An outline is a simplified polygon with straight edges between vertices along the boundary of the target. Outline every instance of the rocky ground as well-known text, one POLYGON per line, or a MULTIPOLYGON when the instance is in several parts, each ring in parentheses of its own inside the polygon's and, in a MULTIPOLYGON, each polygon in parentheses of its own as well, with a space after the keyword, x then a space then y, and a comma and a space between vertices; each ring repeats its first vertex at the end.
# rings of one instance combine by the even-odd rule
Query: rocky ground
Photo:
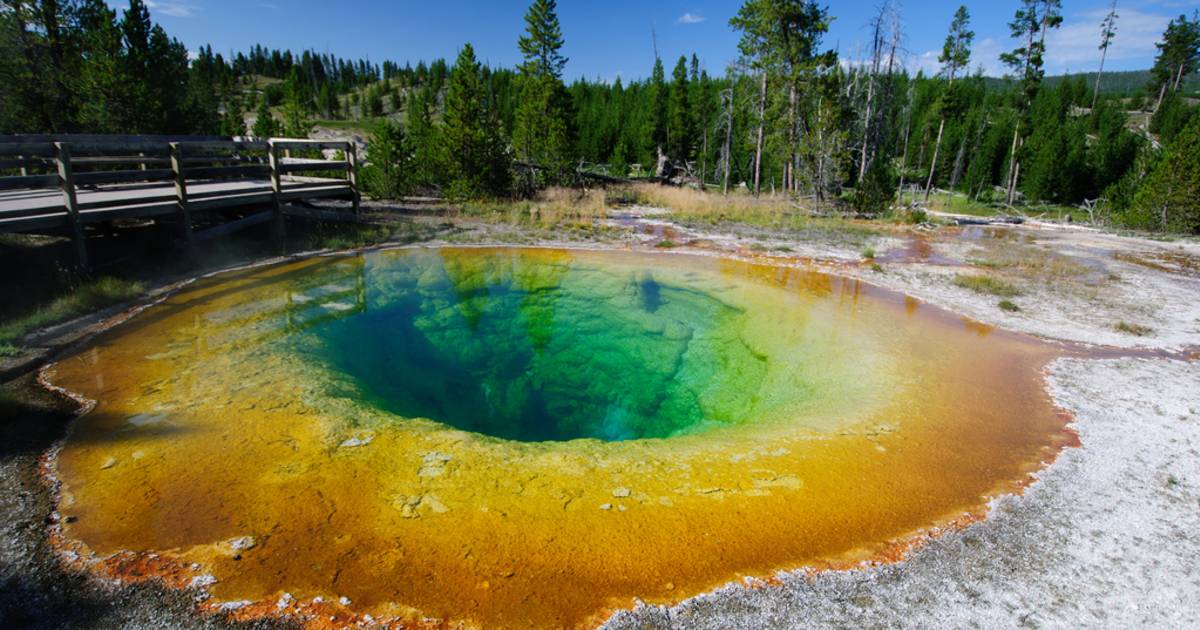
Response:
MULTIPOLYGON (((1200 376, 1200 245, 1193 241, 1159 241, 1062 226, 979 227, 902 227, 850 232, 816 229, 777 231, 745 225, 674 221, 658 209, 633 207, 615 212, 598 230, 532 229, 459 217, 449 221, 435 214, 406 213, 404 220, 438 227, 436 244, 537 244, 579 247, 630 247, 775 260, 781 264, 811 265, 902 292, 990 324, 1092 348, 1092 358, 1061 359, 1050 367, 1047 386, 1060 405, 1074 412, 1083 447, 1066 450, 1022 496, 997 500, 989 519, 930 541, 902 563, 841 572, 783 574, 774 587, 737 583, 671 608, 645 606, 612 617, 611 627, 980 626, 1130 626, 1182 627, 1200 625, 1200 571, 1193 566, 1200 548, 1200 376), (978 276, 992 279, 982 286, 962 279, 978 276)), ((63 572, 50 552, 44 534, 51 507, 49 494, 37 476, 37 459, 60 435, 68 417, 63 405, 24 377, 6 386, 27 408, 0 426, 0 627, 227 627, 225 620, 195 616, 191 596, 153 586, 117 587, 63 572)), ((370 205, 369 214, 386 222, 390 208, 370 205)))

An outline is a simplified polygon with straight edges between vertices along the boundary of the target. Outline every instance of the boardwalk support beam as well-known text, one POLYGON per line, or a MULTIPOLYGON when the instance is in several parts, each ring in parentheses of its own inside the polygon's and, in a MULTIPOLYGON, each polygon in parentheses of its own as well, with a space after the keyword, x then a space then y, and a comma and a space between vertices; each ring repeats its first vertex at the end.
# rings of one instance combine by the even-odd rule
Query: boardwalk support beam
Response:
POLYGON ((71 159, 71 153, 69 145, 64 142, 55 142, 56 160, 62 194, 71 236, 75 246, 76 260, 79 268, 84 271, 88 270, 89 266, 86 238, 80 217, 79 208, 71 159))
POLYGON ((275 142, 271 141, 269 147, 269 160, 272 191, 272 235, 278 249, 282 252, 285 248, 286 228, 283 206, 279 148, 275 142))
POLYGON ((348 144, 346 152, 346 156, 349 167, 347 170, 347 177, 351 190, 351 198, 354 215, 358 215, 360 211, 360 204, 361 202, 358 181, 358 170, 357 149, 356 142, 352 140, 348 144))
POLYGON ((191 244, 193 240, 193 229, 191 213, 189 205, 186 179, 184 171, 183 149, 179 142, 171 142, 170 147, 170 156, 172 176, 174 180, 181 232, 185 244, 191 244))

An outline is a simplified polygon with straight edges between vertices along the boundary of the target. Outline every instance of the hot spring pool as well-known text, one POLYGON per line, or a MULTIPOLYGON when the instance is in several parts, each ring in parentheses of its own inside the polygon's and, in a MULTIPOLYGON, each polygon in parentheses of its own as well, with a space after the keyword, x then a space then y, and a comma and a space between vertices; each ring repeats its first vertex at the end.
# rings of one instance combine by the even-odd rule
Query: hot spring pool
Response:
POLYGON ((684 255, 522 249, 409 249, 313 259, 203 279, 105 334, 88 348, 48 369, 48 381, 98 402, 72 429, 53 463, 61 486, 64 543, 102 573, 126 578, 153 572, 180 584, 209 582, 214 604, 233 602, 244 617, 286 613, 445 620, 487 625, 557 626, 596 622, 615 607, 679 600, 740 577, 805 566, 839 566, 871 557, 894 557, 913 534, 981 514, 989 497, 1017 488, 1070 438, 1042 386, 1041 368, 1056 352, 1046 344, 991 329, 855 281, 798 269, 684 255))

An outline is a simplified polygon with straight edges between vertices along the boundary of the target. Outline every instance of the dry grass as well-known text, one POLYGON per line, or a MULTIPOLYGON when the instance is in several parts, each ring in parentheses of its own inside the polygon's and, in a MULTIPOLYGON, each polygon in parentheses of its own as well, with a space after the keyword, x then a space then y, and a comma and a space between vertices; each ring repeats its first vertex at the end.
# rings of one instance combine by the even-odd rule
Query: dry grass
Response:
POLYGON ((1029 245, 1021 245, 1006 242, 987 245, 984 258, 969 261, 975 266, 993 269, 1001 269, 1013 271, 1027 277, 1050 280, 1075 278, 1089 274, 1091 269, 1069 257, 1048 251, 1040 247, 1029 245))
MULTIPOLYGON (((668 209, 671 213, 682 219, 711 219, 757 223, 767 220, 777 220, 782 216, 795 211, 783 197, 764 195, 757 198, 742 192, 735 192, 729 195, 702 192, 696 189, 643 183, 633 184, 628 192, 636 203, 668 209)), ((614 196, 621 195, 626 191, 615 192, 614 196)))
POLYGON ((1140 337, 1147 336, 1153 332, 1152 328, 1142 325, 1124 321, 1120 321, 1113 327, 1118 331, 1140 337))
POLYGON ((488 202, 464 204, 456 209, 458 214, 487 221, 539 228, 566 228, 593 227, 597 221, 606 217, 609 205, 606 192, 601 189, 578 189, 553 187, 542 191, 533 200, 514 202, 488 202))
POLYGON ((786 196, 765 194, 757 198, 744 191, 738 190, 727 195, 690 188, 638 183, 631 186, 609 190, 609 201, 615 205, 619 203, 633 203, 668 210, 673 220, 683 225, 692 227, 740 225, 770 230, 771 237, 844 244, 861 244, 882 232, 884 227, 878 223, 869 223, 837 217, 815 216, 798 202, 786 196))
POLYGON ((954 279, 955 285, 975 292, 1003 297, 1014 297, 1020 295, 1021 291, 1014 285, 1002 279, 991 276, 959 274, 954 279))

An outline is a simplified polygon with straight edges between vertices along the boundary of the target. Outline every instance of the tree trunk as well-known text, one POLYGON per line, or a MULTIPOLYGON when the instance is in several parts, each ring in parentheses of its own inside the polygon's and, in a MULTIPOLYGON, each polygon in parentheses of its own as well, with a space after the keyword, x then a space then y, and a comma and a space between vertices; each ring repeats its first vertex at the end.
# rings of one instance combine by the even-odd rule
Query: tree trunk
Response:
POLYGON ((868 162, 869 146, 869 139, 870 135, 874 86, 874 76, 872 75, 868 81, 868 91, 866 107, 866 114, 864 120, 864 128, 861 152, 860 167, 858 181, 861 183, 865 177, 868 162))
POLYGON ((1094 90, 1094 94, 1091 108, 1094 112, 1097 104, 1102 75, 1106 58, 1107 48, 1106 46, 1102 51, 1102 56, 1098 71, 1094 90))
POLYGON ((967 134, 963 133, 955 162, 955 167, 951 177, 950 186, 951 190, 955 189, 961 178, 965 157, 967 141, 967 134))
POLYGON ((928 204, 930 197, 938 158, 940 151, 940 144, 942 140, 944 130, 945 120, 944 115, 941 119, 935 143, 935 146, 924 196, 925 203, 928 204))
POLYGON ((760 191, 762 156, 762 152, 764 140, 765 110, 765 102, 767 95, 767 73, 764 71, 762 76, 760 94, 759 122, 758 126, 754 166, 754 195, 759 197, 760 191))
POLYGON ((723 152, 724 171, 723 176, 723 194, 727 196, 731 165, 731 139, 733 119, 733 93, 732 88, 728 93, 726 109, 726 132, 724 141, 723 152))
POLYGON ((796 128, 797 94, 794 82, 789 88, 789 107, 788 120, 789 124, 788 133, 789 158, 785 167, 784 186, 785 191, 790 191, 794 188, 796 152, 796 128))
POLYGON ((1018 146, 1019 134, 1019 128, 1020 124, 1019 121, 1014 129, 1014 134, 1010 152, 1010 159, 1008 173, 1006 178, 1007 192, 1007 203, 1011 206, 1014 190, 1015 170, 1017 165, 1016 154, 1018 146))

